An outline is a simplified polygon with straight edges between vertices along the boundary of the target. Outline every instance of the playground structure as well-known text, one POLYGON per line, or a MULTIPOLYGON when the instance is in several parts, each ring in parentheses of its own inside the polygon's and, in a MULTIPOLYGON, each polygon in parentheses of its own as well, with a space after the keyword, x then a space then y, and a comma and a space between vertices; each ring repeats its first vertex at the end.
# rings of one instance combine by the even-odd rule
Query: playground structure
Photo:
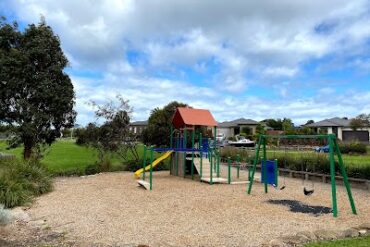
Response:
MULTIPOLYGON (((172 120, 170 140, 170 147, 164 148, 144 147, 144 152, 143 167, 134 173, 138 179, 138 184, 151 191, 153 187, 153 168, 163 161, 170 158, 170 174, 174 176, 189 177, 194 180, 196 175, 199 180, 210 184, 219 183, 232 184, 247 183, 247 193, 251 194, 253 183, 255 179, 260 181, 264 186, 265 193, 268 193, 268 185, 272 185, 275 189, 284 190, 286 186, 284 176, 283 185, 279 187, 278 182, 280 167, 277 159, 271 160, 267 159, 266 151, 267 141, 272 139, 285 140, 314 139, 317 140, 325 140, 329 145, 330 172, 333 216, 337 217, 338 214, 336 194, 336 187, 335 154, 337 156, 339 171, 342 176, 353 214, 357 214, 356 209, 347 175, 344 166, 343 161, 335 135, 331 134, 327 135, 282 135, 276 136, 264 135, 260 135, 255 151, 253 163, 248 170, 248 178, 244 181, 232 181, 232 163, 234 163, 238 177, 239 179, 240 161, 239 157, 233 162, 227 157, 226 176, 222 177, 221 167, 220 162, 221 157, 220 152, 216 145, 216 136, 217 124, 210 112, 208 110, 188 108, 178 108, 175 113, 172 120), (256 168, 260 163, 261 177, 256 179, 256 168), (154 152, 163 154, 154 160, 154 152), (149 181, 146 180, 146 172, 149 172, 149 181), (209 134, 210 130, 214 130, 212 134, 209 134), (261 148, 263 154, 260 158, 261 148)), ((313 195, 314 191, 313 185, 309 190, 305 185, 305 181, 309 179, 306 172, 303 182, 303 192, 305 196, 313 195)))
MULTIPOLYGON (((144 152, 143 167, 135 172, 135 177, 140 178, 137 183, 150 191, 153 185, 152 180, 152 170, 161 162, 170 158, 170 174, 176 176, 185 177, 189 176, 193 180, 197 174, 200 181, 206 182, 210 184, 217 183, 234 183, 231 178, 232 170, 231 160, 228 159, 227 178, 221 177, 220 158, 220 153, 216 145, 216 136, 217 124, 209 110, 180 107, 176 111, 172 120, 170 140, 170 146, 167 148, 144 147, 144 152), (154 152, 163 153, 160 157, 154 160, 154 152), (146 172, 149 172, 149 181, 146 181, 146 172), (149 165, 146 164, 149 159, 149 165)), ((237 177, 239 177, 239 166, 237 166, 237 177)))
MULTIPOLYGON (((332 208, 333 216, 337 218, 338 212, 337 203, 336 180, 336 175, 335 164, 336 166, 335 154, 337 157, 338 165, 340 174, 343 178, 343 180, 349 200, 353 215, 357 213, 355 205, 352 194, 351 189, 345 169, 344 164, 340 150, 336 138, 335 134, 329 134, 327 135, 282 135, 278 136, 266 135, 260 135, 258 143, 251 173, 251 179, 247 191, 248 194, 251 194, 256 168, 260 158, 259 154, 262 146, 262 164, 266 164, 261 167, 262 171, 261 172, 264 178, 262 181, 264 185, 264 189, 265 193, 268 193, 268 185, 270 184, 277 188, 277 179, 275 180, 272 178, 268 178, 269 175, 267 163, 267 150, 266 152, 267 141, 274 138, 279 140, 284 139, 313 139, 326 140, 329 146, 330 174, 331 185, 332 203, 332 208), (275 183, 270 181, 276 181, 276 185, 275 183)), ((314 191, 314 189, 308 190, 304 186, 304 195, 311 195, 314 191)), ((274 170, 277 172, 278 170, 276 161, 276 166, 274 170)), ((285 183, 281 189, 284 189, 285 183)))

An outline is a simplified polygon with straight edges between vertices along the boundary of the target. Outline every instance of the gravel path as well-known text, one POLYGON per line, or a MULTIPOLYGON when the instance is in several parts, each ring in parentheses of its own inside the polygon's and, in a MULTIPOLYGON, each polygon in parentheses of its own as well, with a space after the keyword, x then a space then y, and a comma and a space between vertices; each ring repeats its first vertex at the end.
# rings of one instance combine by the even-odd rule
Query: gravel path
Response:
POLYGON ((66 233, 66 237, 86 243, 114 245, 133 244, 144 244, 152 246, 257 246, 270 239, 304 230, 331 229, 344 229, 368 221, 370 217, 370 195, 368 191, 354 189, 353 192, 359 215, 355 216, 351 214, 348 200, 343 186, 338 186, 338 197, 339 217, 335 220, 331 214, 316 216, 312 214, 291 212, 287 206, 268 203, 267 200, 296 200, 309 205, 324 206, 331 207, 331 187, 327 184, 315 183, 315 193, 309 197, 302 195, 302 180, 286 179, 287 188, 282 191, 270 188, 268 195, 263 193, 263 186, 258 183, 254 184, 252 195, 246 195, 246 185, 211 185, 168 175, 169 172, 154 172, 153 192, 138 187, 132 173, 119 172, 102 174, 94 176, 70 178, 57 178, 55 182, 55 191, 39 198, 29 211, 32 218, 45 220, 53 230, 66 233))

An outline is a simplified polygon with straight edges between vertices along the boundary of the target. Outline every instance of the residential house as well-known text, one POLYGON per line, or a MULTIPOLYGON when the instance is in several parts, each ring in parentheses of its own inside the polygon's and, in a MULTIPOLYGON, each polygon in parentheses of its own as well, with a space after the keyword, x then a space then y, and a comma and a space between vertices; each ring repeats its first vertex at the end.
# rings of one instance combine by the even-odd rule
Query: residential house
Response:
POLYGON ((343 141, 347 141, 358 140, 364 142, 369 142, 370 136, 370 128, 368 127, 360 128, 355 131, 350 126, 351 119, 335 117, 336 118, 325 119, 321 121, 305 125, 305 126, 309 127, 314 128, 317 133, 323 131, 329 134, 335 134, 339 139, 343 141))
POLYGON ((233 137, 236 135, 241 133, 243 127, 247 127, 250 128, 251 132, 252 135, 256 133, 256 128, 259 124, 260 123, 256 121, 251 119, 240 118, 232 121, 226 121, 218 124, 217 129, 217 134, 224 134, 226 138, 233 137))
POLYGON ((139 135, 143 132, 143 130, 147 128, 148 124, 148 121, 136 121, 131 123, 129 128, 131 132, 132 132, 139 135))

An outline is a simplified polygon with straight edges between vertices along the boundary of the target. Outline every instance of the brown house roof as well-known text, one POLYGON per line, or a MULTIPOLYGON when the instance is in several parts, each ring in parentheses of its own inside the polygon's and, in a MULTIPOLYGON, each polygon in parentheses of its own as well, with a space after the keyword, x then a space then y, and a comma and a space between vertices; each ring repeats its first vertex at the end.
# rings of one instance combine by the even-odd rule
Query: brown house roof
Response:
POLYGON ((203 109, 198 109, 183 107, 178 107, 173 117, 172 122, 175 128, 179 128, 187 126, 205 126, 212 127, 217 126, 217 123, 213 117, 209 110, 203 109))

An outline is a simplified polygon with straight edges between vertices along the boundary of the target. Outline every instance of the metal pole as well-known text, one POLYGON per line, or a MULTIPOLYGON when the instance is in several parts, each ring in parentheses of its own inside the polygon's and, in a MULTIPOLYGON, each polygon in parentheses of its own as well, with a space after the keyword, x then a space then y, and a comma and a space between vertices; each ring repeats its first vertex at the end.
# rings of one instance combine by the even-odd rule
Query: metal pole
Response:
POLYGON ((212 186, 213 182, 213 166, 212 161, 213 163, 212 154, 212 149, 208 149, 210 150, 210 157, 211 155, 210 164, 210 183, 212 186))
POLYGON ((353 214, 357 214, 357 213, 353 197, 352 196, 351 187, 348 180, 348 177, 345 170, 344 164, 340 150, 338 145, 336 139, 332 138, 334 139, 334 144, 338 158, 339 164, 339 166, 343 179, 347 192, 349 199, 352 211, 353 214))
MULTIPOLYGON (((176 161, 175 159, 176 165, 176 176, 180 175, 178 174, 179 166, 179 154, 177 151, 175 154, 176 158, 175 156, 176 161)), ((180 136, 178 133, 178 138, 176 140, 176 148, 179 148, 180 136)))
POLYGON ((194 179, 194 153, 195 137, 195 128, 193 125, 192 138, 192 156, 191 171, 191 175, 193 181, 194 179))
POLYGON ((151 148, 150 159, 150 190, 152 190, 152 174, 153 170, 152 172, 153 169, 152 165, 153 161, 153 148, 151 148))
POLYGON ((173 127, 171 123, 170 130, 170 147, 172 150, 173 144, 173 127))
POLYGON ((220 153, 218 153, 217 158, 217 176, 219 179, 220 175, 220 153))
POLYGON ((263 143, 263 159, 262 164, 264 164, 263 172, 264 174, 264 189, 265 193, 268 193, 267 175, 267 164, 266 160, 267 162, 266 153, 266 138, 264 138, 263 143))
POLYGON ((143 168, 142 179, 145 180, 145 172, 146 162, 147 156, 146 158, 147 149, 146 145, 144 145, 144 149, 143 160, 143 168))
POLYGON ((256 167, 258 160, 259 153, 261 144, 262 142, 263 137, 264 136, 260 135, 259 140, 258 142, 256 151, 254 160, 251 174, 250 178, 250 182, 249 184, 247 193, 250 194, 251 194, 252 187, 254 179, 254 178, 256 167))
POLYGON ((278 179, 279 173, 278 164, 278 160, 276 159, 274 160, 275 166, 275 186, 278 187, 278 179))
POLYGON ((184 142, 183 140, 184 144, 183 146, 184 150, 184 158, 183 175, 184 179, 186 175, 186 155, 187 139, 187 130, 185 125, 184 134, 184 142))
POLYGON ((330 172, 331 178, 332 196, 333 215, 335 217, 337 217, 338 212, 337 207, 336 190, 335 171, 335 165, 334 154, 333 145, 333 141, 331 136, 329 136, 328 139, 329 143, 330 159, 330 172))
POLYGON ((237 177, 239 180, 240 170, 239 172, 240 168, 240 156, 238 153, 237 158, 237 177))
POLYGON ((202 137, 202 133, 200 133, 200 138, 199 136, 200 141, 199 145, 200 149, 200 178, 202 178, 203 173, 202 169, 203 171, 203 148, 202 137))
POLYGON ((227 158, 228 168, 228 184, 231 184, 231 162, 230 157, 227 158))

